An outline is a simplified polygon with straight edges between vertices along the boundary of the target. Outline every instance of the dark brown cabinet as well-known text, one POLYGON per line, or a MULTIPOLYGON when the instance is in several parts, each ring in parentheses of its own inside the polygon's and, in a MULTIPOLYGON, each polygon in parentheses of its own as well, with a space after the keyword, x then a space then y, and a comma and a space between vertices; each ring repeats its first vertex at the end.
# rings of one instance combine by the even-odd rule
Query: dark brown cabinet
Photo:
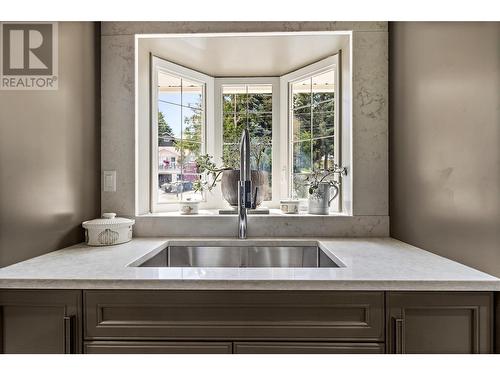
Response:
POLYGON ((493 348, 493 293, 462 293, 458 292, 442 293, 412 292, 403 293, 389 292, 386 297, 387 325, 387 353, 461 354, 472 353, 491 353, 493 348))
MULTIPOLYGON (((145 353, 172 354, 190 353, 195 354, 236 354, 355 353, 490 353, 494 351, 494 294, 487 292, 409 292, 303 291, 123 290, 0 290, 0 353, 38 353, 141 354, 145 353)), ((500 309, 500 302, 496 301, 496 315, 500 309)))
POLYGON ((61 354, 66 353, 81 353, 81 291, 22 290, 0 290, 0 353, 24 353, 28 354, 43 353, 61 354))

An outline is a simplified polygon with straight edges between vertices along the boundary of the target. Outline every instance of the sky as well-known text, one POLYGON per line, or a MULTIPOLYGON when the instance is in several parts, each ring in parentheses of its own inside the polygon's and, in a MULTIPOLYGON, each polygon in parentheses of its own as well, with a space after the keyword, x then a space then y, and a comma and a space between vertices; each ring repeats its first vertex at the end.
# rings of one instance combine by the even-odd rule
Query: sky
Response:
MULTIPOLYGON (((183 117, 190 117, 196 112, 191 109, 177 105, 168 103, 160 102, 158 102, 159 111, 162 112, 167 123, 172 129, 176 138, 180 138, 181 136, 183 121, 183 117), (182 116, 181 113, 181 108, 182 110, 182 116)), ((178 103, 180 102, 179 94, 165 93, 161 93, 158 98, 163 101, 178 103)), ((199 96, 198 94, 183 94, 183 104, 190 103, 194 103, 198 100, 199 96)))

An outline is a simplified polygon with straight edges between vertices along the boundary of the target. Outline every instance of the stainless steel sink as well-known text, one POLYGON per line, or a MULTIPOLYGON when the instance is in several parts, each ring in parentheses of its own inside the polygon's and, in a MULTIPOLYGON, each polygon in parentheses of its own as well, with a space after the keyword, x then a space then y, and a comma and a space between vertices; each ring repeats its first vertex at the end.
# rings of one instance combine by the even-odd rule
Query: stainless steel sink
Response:
POLYGON ((259 246, 170 246, 146 259, 131 265, 138 267, 231 267, 235 268, 250 267, 282 267, 297 268, 310 267, 314 268, 323 267, 340 267, 324 251, 317 246, 259 246))

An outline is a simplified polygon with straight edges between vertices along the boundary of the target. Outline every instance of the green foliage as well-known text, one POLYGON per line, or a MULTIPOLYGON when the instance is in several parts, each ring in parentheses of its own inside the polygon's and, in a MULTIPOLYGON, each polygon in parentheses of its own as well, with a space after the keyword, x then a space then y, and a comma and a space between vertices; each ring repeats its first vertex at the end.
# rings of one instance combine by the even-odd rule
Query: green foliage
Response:
POLYGON ((222 167, 218 167, 212 160, 212 156, 206 154, 196 157, 197 171, 200 175, 200 176, 194 183, 193 187, 195 192, 206 190, 211 191, 216 185, 220 181, 219 178, 223 171, 231 168, 222 167), (203 174, 205 177, 203 180, 201 177, 203 174))
POLYGON ((294 157, 297 162, 294 165, 294 173, 310 173, 311 169, 321 169, 327 171, 331 166, 334 149, 333 127, 334 121, 334 93, 324 92, 315 92, 311 93, 293 93, 294 122, 293 135, 295 141, 301 141, 294 151, 294 157), (308 161, 313 164, 308 166, 297 168, 297 166, 306 165, 308 161))
MULTIPOLYGON (((193 110, 191 116, 184 116, 183 122, 183 126, 182 139, 175 139, 173 143, 176 149, 176 150, 180 152, 179 162, 184 163, 187 156, 191 153, 195 155, 199 155, 201 151, 202 133, 202 112, 198 110, 193 110)), ((201 101, 201 94, 200 99, 201 101)))
POLYGON ((271 160, 272 130, 272 94, 225 94, 223 97, 223 107, 224 111, 223 122, 223 162, 225 166, 235 169, 239 168, 240 157, 239 152, 239 145, 242 132, 248 126, 251 142, 251 161, 254 168, 258 170, 271 170, 271 160))
POLYGON ((334 148, 333 126, 334 122, 334 92, 295 92, 292 98, 294 111, 293 130, 294 141, 301 141, 294 144, 293 156, 294 160, 293 181, 294 190, 297 196, 304 198, 309 194, 313 194, 317 189, 320 183, 339 184, 334 177, 338 174, 342 175, 345 171, 333 162, 334 148))
POLYGON ((158 113, 158 134, 159 144, 161 145, 165 145, 169 143, 173 137, 173 131, 166 121, 162 112, 160 110, 158 113))
POLYGON ((179 151, 189 151, 197 155, 198 155, 201 150, 202 134, 202 111, 193 111, 193 115, 184 117, 183 135, 181 140, 177 139, 175 142, 176 149, 179 151))
POLYGON ((308 186, 308 191, 310 195, 314 194, 317 189, 321 183, 326 183, 332 186, 340 186, 340 177, 347 175, 347 169, 336 164, 334 164, 332 168, 321 170, 314 169, 304 180, 302 184, 308 186), (335 179, 336 176, 339 176, 339 178, 335 179))
POLYGON ((201 135, 201 128, 202 120, 200 111, 184 119, 184 128, 182 140, 175 140, 177 150, 187 150, 195 153, 197 168, 200 177, 194 182, 194 191, 212 190, 219 181, 221 175, 224 170, 239 169, 240 157, 239 145, 242 132, 245 127, 249 129, 251 141, 251 157, 252 167, 258 170, 271 170, 272 120, 272 94, 224 94, 223 99, 223 161, 223 166, 217 166, 208 154, 200 155, 201 135))

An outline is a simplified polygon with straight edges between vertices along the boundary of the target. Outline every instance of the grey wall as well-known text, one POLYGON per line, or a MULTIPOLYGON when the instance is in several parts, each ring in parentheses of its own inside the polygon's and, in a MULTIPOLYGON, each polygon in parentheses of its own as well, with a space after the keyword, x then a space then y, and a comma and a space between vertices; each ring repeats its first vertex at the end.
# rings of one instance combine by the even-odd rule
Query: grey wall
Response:
POLYGON ((490 273, 500 277, 500 23, 392 23, 390 27, 390 213, 391 236, 490 273))
POLYGON ((82 241, 83 235, 80 225, 83 220, 92 218, 100 213, 100 155, 99 70, 97 62, 100 48, 97 36, 99 32, 94 23, 59 23, 59 91, 0 91, 0 267, 82 241))

